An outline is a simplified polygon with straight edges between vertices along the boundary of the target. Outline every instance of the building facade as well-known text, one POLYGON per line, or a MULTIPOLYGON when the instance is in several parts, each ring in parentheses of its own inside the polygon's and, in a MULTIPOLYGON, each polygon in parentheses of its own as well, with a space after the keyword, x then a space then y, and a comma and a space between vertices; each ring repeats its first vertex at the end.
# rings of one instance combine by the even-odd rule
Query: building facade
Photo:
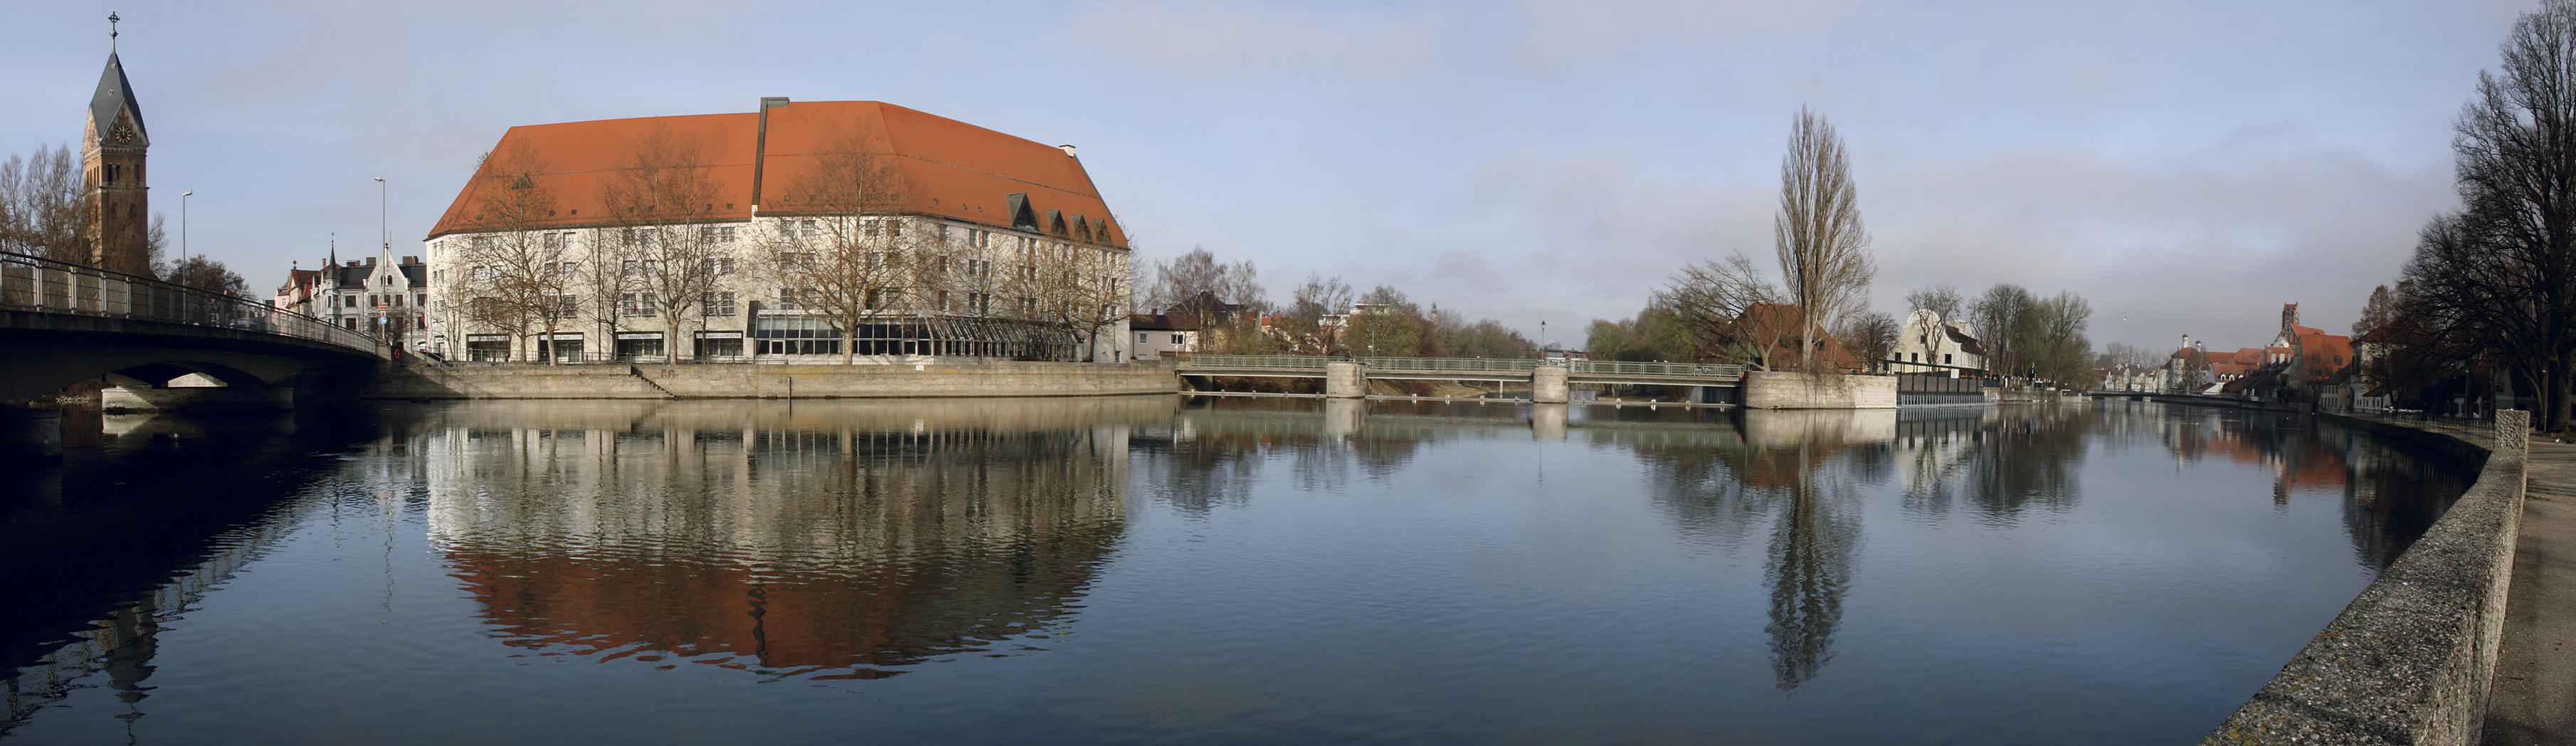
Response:
POLYGON ((1900 373, 1945 373, 1955 379, 1964 370, 1982 370, 1986 367, 1984 349, 1972 332, 1971 324, 1963 320, 1943 321, 1935 311, 1918 308, 1908 316, 1895 344, 1891 349, 1892 361, 1886 364, 1889 370, 1900 373))
POLYGON ((893 363, 943 357, 1115 361, 1129 358, 1129 251, 1125 237, 1070 146, 1051 146, 881 102, 802 102, 772 97, 753 113, 623 119, 514 127, 507 132, 426 239, 427 343, 433 351, 462 359, 751 359, 893 363))
POLYGON ((291 269, 286 283, 279 288, 270 304, 276 308, 320 318, 347 329, 369 332, 392 340, 396 349, 417 353, 434 350, 433 337, 428 329, 430 295, 427 264, 415 256, 394 257, 389 254, 341 263, 334 257, 317 270, 291 269))

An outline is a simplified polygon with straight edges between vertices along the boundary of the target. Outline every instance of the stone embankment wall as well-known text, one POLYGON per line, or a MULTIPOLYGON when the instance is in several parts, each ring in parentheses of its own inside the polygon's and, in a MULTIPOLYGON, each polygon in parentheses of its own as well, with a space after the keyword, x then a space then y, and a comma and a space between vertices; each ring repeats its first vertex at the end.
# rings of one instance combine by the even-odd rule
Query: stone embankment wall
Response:
POLYGON ((1753 409, 1877 409, 1898 407, 1897 382, 1895 376, 1819 374, 1778 371, 1746 371, 1742 384, 1742 406, 1753 409))
POLYGON ((2485 460, 2480 477, 2441 518, 2264 687, 2205 740, 2204 744, 2471 744, 2479 741, 2502 628, 2524 494, 2528 412, 2499 411, 2491 449, 2451 437, 2399 426, 2320 414, 2384 436, 2485 460))
POLYGON ((415 366, 389 370, 364 391, 366 398, 417 399, 639 399, 1085 396, 1176 392, 1180 381, 1168 363, 1091 364, 1080 363, 998 362, 985 364, 833 365, 692 364, 686 365, 501 365, 415 366))

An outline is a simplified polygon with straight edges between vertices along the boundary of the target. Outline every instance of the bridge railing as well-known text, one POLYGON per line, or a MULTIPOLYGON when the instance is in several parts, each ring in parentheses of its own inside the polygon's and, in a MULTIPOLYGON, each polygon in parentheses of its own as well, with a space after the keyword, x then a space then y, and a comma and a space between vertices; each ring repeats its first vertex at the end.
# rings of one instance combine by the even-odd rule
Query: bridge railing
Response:
POLYGON ((1224 368, 1254 368, 1323 369, 1333 358, 1318 356, 1194 354, 1169 355, 1178 359, 1180 365, 1195 367, 1224 368))
POLYGON ((1610 361, 1582 360, 1574 362, 1570 372, 1575 374, 1642 375, 1741 378, 1745 369, 1743 365, 1727 364, 1610 361))
POLYGON ((315 317, 275 308, 263 300, 244 298, 149 278, 10 252, 0 252, 0 308, 219 327, 317 341, 370 352, 380 348, 376 338, 315 317))
MULTIPOLYGON (((1529 373, 1542 362, 1534 359, 1493 358, 1380 357, 1350 358, 1367 369, 1385 371, 1413 371, 1529 373)), ((1711 378, 1741 378, 1745 369, 1742 365, 1724 364, 1606 361, 1571 361, 1570 373, 1600 375, 1642 375, 1711 378)), ((1187 367, 1245 369, 1320 369, 1339 358, 1321 356, 1174 354, 1181 365, 1187 367)))
POLYGON ((1362 357, 1355 360, 1365 367, 1373 370, 1406 371, 1510 372, 1523 373, 1531 371, 1539 361, 1531 359, 1490 358, 1382 357, 1362 357))

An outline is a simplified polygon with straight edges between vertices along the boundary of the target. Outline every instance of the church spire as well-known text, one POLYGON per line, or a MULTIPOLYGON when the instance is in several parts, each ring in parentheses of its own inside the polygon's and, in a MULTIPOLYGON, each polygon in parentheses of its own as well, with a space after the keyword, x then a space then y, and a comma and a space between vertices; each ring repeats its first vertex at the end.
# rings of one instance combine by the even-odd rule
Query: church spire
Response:
POLYGON ((112 50, 88 109, 87 128, 82 137, 86 211, 89 220, 92 265, 108 270, 147 276, 153 273, 152 248, 150 244, 146 152, 150 144, 141 111, 117 54, 112 50))

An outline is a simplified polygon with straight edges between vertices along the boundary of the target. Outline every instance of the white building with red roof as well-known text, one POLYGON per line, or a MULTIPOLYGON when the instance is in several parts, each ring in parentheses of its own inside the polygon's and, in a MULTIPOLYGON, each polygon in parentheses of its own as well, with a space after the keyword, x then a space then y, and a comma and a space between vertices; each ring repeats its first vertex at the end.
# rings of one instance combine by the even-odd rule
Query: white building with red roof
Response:
POLYGON ((756 112, 589 121, 512 127, 489 153, 426 240, 432 345, 458 359, 780 358, 902 363, 942 357, 1118 361, 1126 358, 1130 254, 1126 238, 1071 146, 1052 146, 882 102, 797 102, 769 97, 756 112))

